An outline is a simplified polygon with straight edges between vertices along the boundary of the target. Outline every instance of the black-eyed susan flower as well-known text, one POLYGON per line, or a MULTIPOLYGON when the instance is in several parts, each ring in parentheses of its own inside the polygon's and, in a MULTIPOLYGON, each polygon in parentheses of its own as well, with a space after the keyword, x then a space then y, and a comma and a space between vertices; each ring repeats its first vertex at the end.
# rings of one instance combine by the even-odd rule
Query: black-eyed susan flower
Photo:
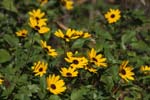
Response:
POLYGON ((32 67, 32 69, 35 74, 35 76, 41 75, 39 76, 42 77, 45 73, 46 75, 47 66, 48 68, 48 63, 46 63, 42 61, 38 61, 37 63, 36 61, 32 67))
POLYGON ((20 37, 26 37, 28 33, 29 32, 25 29, 23 29, 17 32, 16 33, 17 36, 20 37))
POLYGON ((42 20, 39 19, 38 22, 36 19, 32 18, 30 18, 29 21, 30 28, 31 27, 35 30, 40 34, 44 34, 50 31, 50 28, 46 26, 46 23, 42 20))
POLYGON ((150 74, 150 66, 146 65, 145 66, 141 66, 140 69, 141 72, 145 74, 150 74))
POLYGON ((60 72, 62 76, 67 77, 76 77, 78 75, 78 71, 76 71, 76 69, 71 67, 67 68, 63 67, 63 69, 62 67, 60 72))
POLYGON ((35 10, 35 9, 29 12, 30 17, 31 17, 37 20, 42 19, 45 15, 45 13, 43 11, 42 13, 40 9, 35 10))
POLYGON ((106 20, 107 18, 108 23, 111 23, 109 24, 117 22, 120 18, 121 17, 120 12, 120 10, 118 9, 114 10, 116 9, 110 9, 105 15, 106 20))
POLYGON ((58 30, 54 33, 55 35, 56 36, 63 39, 67 42, 70 42, 71 39, 76 39, 80 36, 73 35, 75 34, 75 30, 71 29, 67 29, 66 33, 63 33, 62 30, 58 29, 60 30, 58 30))
POLYGON ((60 94, 66 90, 65 82, 61 79, 60 78, 59 74, 58 76, 55 76, 55 74, 52 75, 49 75, 49 78, 48 76, 46 80, 47 82, 47 90, 51 92, 52 93, 58 95, 56 94, 60 94))
POLYGON ((67 58, 66 56, 65 61, 66 61, 71 64, 69 65, 74 68, 82 68, 88 64, 88 60, 84 57, 75 57, 71 54, 73 53, 67 52, 67 58))
POLYGON ((132 72, 133 68, 131 66, 127 66, 128 62, 129 61, 123 61, 121 65, 120 64, 119 72, 119 76, 127 82, 130 80, 134 80, 134 76, 133 78, 134 75, 134 72, 132 72))
POLYGON ((61 0, 61 4, 68 10, 72 10, 73 9, 73 5, 75 3, 71 0, 61 0))
POLYGON ((88 66, 84 66, 84 69, 90 71, 88 72, 97 73, 97 69, 91 66, 87 65, 88 66))
POLYGON ((4 80, 0 78, 0 86, 2 84, 4 80))
POLYGON ((92 35, 87 32, 84 33, 83 31, 79 30, 75 30, 74 36, 78 36, 79 39, 79 37, 83 38, 87 38, 92 37, 90 36, 92 35))
POLYGON ((46 41, 41 40, 41 45, 43 49, 47 52, 49 56, 56 57, 58 54, 55 49, 54 50, 51 46, 47 45, 46 41))
POLYGON ((92 64, 94 64, 99 67, 107 67, 106 58, 104 58, 102 54, 97 54, 94 48, 92 48, 90 52, 88 54, 89 59, 92 64))
POLYGON ((48 0, 38 0, 38 1, 40 4, 42 6, 48 3, 48 0))

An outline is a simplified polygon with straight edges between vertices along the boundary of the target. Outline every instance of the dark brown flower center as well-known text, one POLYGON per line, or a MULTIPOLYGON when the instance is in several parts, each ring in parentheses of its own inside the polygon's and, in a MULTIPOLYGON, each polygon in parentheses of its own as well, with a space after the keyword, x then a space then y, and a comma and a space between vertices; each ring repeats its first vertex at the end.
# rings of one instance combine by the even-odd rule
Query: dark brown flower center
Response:
POLYGON ((43 70, 43 68, 41 68, 40 67, 39 72, 42 72, 43 70))
POLYGON ((56 88, 55 84, 51 84, 51 88, 53 89, 57 89, 56 88))
POLYGON ((68 73, 65 74, 70 77, 72 76, 72 74, 68 72, 68 73))
POLYGON ((66 4, 67 3, 63 0, 61 2, 64 7, 66 4))
POLYGON ((116 16, 113 14, 112 13, 111 18, 114 18, 116 16))
POLYGON ((49 52, 49 49, 46 47, 43 49, 47 52, 49 52))
POLYGON ((69 36, 65 35, 64 38, 69 38, 69 36))
POLYGON ((92 60, 97 62, 97 59, 96 58, 92 58, 92 60))
POLYGON ((121 72, 124 76, 126 73, 127 72, 123 69, 122 68, 121 72))
POLYGON ((39 26, 35 26, 35 30, 40 30, 40 27, 39 26))
POLYGON ((39 17, 35 17, 35 18, 38 22, 39 18, 39 17))
POLYGON ((75 64, 78 64, 80 62, 77 60, 73 60, 74 65, 75 64))

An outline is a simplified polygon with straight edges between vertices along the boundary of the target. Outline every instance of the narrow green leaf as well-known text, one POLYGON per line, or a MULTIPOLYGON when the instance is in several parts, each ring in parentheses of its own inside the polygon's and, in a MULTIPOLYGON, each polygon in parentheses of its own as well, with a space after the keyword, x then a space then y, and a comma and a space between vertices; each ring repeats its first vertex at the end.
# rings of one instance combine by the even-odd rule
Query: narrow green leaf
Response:
POLYGON ((2 5, 5 9, 15 12, 17 12, 17 10, 14 4, 13 0, 4 0, 2 1, 2 5))
POLYGON ((8 61, 12 58, 11 57, 8 51, 4 49, 0 49, 0 63, 3 63, 8 61))
POLYGON ((57 95, 51 95, 49 99, 50 100, 61 100, 61 98, 57 95))
POLYGON ((19 42, 18 38, 15 37, 7 34, 6 33, 3 37, 6 42, 11 46, 13 47, 18 45, 19 43, 19 42))
POLYGON ((87 39, 79 39, 77 40, 73 43, 73 44, 71 48, 81 48, 86 40, 87 39))

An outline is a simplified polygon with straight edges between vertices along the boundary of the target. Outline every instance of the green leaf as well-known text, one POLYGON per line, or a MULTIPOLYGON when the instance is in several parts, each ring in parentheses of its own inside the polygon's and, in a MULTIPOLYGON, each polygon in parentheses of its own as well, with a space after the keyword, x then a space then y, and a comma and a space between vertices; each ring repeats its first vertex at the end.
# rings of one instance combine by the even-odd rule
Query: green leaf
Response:
POLYGON ((134 31, 128 31, 130 30, 126 31, 126 32, 121 38, 121 45, 123 49, 126 49, 125 44, 126 43, 130 43, 133 37, 135 37, 136 32, 134 31))
POLYGON ((12 35, 5 34, 3 37, 3 38, 10 46, 14 47, 18 45, 19 43, 18 37, 17 39, 15 36, 10 36, 12 35))
POLYGON ((73 44, 71 48, 81 48, 86 40, 87 39, 79 39, 77 40, 73 43, 73 44))
POLYGON ((8 61, 12 58, 11 57, 8 51, 4 49, 0 49, 0 63, 3 63, 8 61))
POLYGON ((85 100, 85 98, 83 96, 84 94, 85 96, 88 91, 88 90, 86 87, 82 87, 82 88, 74 90, 73 91, 71 94, 71 100, 85 100))
POLYGON ((2 5, 5 9, 15 12, 17 12, 17 10, 15 6, 13 1, 15 0, 4 0, 2 1, 2 5))
POLYGON ((112 89, 114 85, 113 81, 112 76, 110 76, 102 75, 101 77, 101 81, 105 83, 105 90, 106 90, 110 92, 111 92, 112 89))
POLYGON ((150 51, 150 47, 145 43, 142 41, 136 41, 138 42, 131 43, 131 46, 135 49, 143 51, 150 51))
POLYGON ((49 99, 50 100, 61 100, 61 98, 57 95, 51 95, 49 99))

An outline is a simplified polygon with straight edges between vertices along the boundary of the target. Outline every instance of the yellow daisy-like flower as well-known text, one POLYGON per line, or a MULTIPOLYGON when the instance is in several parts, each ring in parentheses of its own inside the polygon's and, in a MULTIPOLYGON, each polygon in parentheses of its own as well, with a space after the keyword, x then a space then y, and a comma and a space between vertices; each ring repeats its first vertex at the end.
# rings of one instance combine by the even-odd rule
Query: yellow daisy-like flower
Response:
POLYGON ((70 67, 68 69, 64 67, 63 68, 62 67, 60 72, 62 76, 67 77, 76 77, 78 75, 78 71, 75 70, 77 69, 70 67))
POLYGON ((59 29, 59 30, 54 33, 55 35, 56 36, 63 39, 67 42, 70 42, 71 39, 76 39, 80 36, 73 35, 75 34, 75 30, 69 29, 68 28, 65 35, 62 31, 62 30, 59 29))
POLYGON ((29 32, 25 29, 23 29, 17 32, 16 33, 17 36, 22 37, 26 37, 28 33, 29 32))
POLYGON ((39 32, 38 33, 42 34, 46 33, 50 31, 50 27, 49 29, 46 25, 45 27, 46 24, 45 21, 39 19, 38 21, 35 19, 30 17, 29 21, 29 25, 35 30, 39 32))
POLYGON ((92 67, 88 65, 83 67, 85 68, 83 69, 90 71, 88 72, 97 73, 97 69, 92 67))
POLYGON ((46 5, 44 4, 48 3, 48 0, 38 0, 41 6, 46 5))
POLYGON ((145 65, 147 66, 142 66, 140 67, 140 71, 144 73, 145 74, 150 74, 150 66, 145 65))
POLYGON ((86 33, 84 33, 82 37, 84 38, 88 38, 91 37, 91 33, 90 35, 87 31, 86 33))
POLYGON ((134 80, 134 76, 133 78, 134 75, 134 72, 132 72, 133 68, 131 66, 127 66, 128 62, 129 61, 123 61, 121 65, 120 64, 119 72, 119 76, 127 82, 129 82, 129 80, 134 80))
POLYGON ((4 80, 0 78, 0 86, 2 84, 4 80))
POLYGON ((30 17, 32 17, 36 19, 37 20, 42 19, 45 15, 45 13, 43 11, 42 13, 40 9, 35 10, 34 8, 34 10, 29 12, 30 17))
POLYGON ((91 37, 91 34, 87 33, 89 32, 84 33, 83 31, 76 30, 74 35, 80 37, 84 38, 88 38, 91 37))
POLYGON ((65 58, 66 61, 71 64, 70 66, 74 68, 82 68, 88 64, 88 60, 84 57, 75 57, 69 52, 67 52, 67 58, 65 58))
POLYGON ((32 69, 35 74, 35 76, 41 75, 39 76, 41 77, 45 74, 47 69, 48 63, 42 62, 43 61, 39 61, 35 63, 34 62, 34 66, 32 66, 32 69))
POLYGON ((52 47, 48 45, 47 45, 46 41, 41 40, 41 45, 43 49, 47 52, 49 56, 56 57, 58 54, 55 49, 52 49, 52 47))
POLYGON ((120 18, 121 17, 120 12, 120 10, 118 9, 114 10, 116 9, 110 9, 110 11, 108 11, 105 15, 106 20, 107 18, 108 23, 111 23, 109 24, 117 22, 120 18))
POLYGON ((62 5, 68 10, 72 10, 73 9, 73 5, 75 3, 71 0, 61 0, 62 5))
POLYGON ((94 64, 99 67, 107 67, 107 63, 105 62, 106 60, 106 58, 101 57, 104 55, 100 54, 97 55, 95 49, 93 47, 90 52, 88 54, 89 59, 92 64, 94 64))
POLYGON ((47 82, 47 90, 48 90, 52 93, 58 95, 56 94, 60 94, 66 90, 65 82, 61 79, 60 80, 60 76, 56 76, 53 74, 54 75, 49 75, 49 78, 48 76, 46 80, 47 82))

